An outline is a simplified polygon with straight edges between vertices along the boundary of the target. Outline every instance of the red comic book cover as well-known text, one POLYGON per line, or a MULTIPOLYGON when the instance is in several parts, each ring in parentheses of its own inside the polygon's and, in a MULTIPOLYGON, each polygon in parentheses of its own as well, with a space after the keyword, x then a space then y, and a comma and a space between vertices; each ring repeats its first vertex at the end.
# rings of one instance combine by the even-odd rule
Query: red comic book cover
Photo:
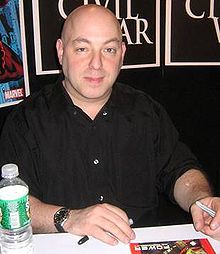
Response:
POLYGON ((130 246, 131 254, 216 254, 208 240, 208 239, 203 238, 205 239, 196 239, 182 240, 170 241, 156 242, 134 243, 130 243, 130 246))

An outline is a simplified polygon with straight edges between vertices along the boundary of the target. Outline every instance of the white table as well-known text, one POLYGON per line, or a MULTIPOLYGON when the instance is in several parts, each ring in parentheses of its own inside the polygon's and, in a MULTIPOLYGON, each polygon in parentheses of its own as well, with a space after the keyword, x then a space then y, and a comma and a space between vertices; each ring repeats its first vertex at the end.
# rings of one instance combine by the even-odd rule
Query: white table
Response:
MULTIPOLYGON (((67 233, 63 234, 42 234, 34 235, 34 253, 37 254, 91 254, 130 254, 129 244, 127 245, 120 243, 116 246, 110 246, 103 243, 91 237, 87 242, 82 245, 78 245, 77 242, 80 238, 80 237, 68 234, 67 233)), ((136 239, 132 242, 148 242, 157 241, 174 240, 189 239, 208 238, 217 254, 220 254, 220 242, 207 237, 203 234, 195 231, 191 224, 185 224, 183 225, 164 226, 158 227, 152 227, 138 228, 134 229, 136 234, 136 239)))

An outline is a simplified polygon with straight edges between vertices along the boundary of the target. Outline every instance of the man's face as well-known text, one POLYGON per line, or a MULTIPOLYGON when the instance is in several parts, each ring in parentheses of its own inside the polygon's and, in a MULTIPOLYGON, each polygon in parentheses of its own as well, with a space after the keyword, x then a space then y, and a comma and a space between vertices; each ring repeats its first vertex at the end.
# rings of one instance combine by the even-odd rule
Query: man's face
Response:
POLYGON ((57 45, 57 50, 60 64, 62 64, 63 71, 65 78, 64 84, 67 90, 72 96, 74 98, 86 101, 104 99, 105 97, 110 95, 112 86, 117 78, 119 72, 123 61, 125 50, 125 46, 121 41, 120 31, 113 18, 105 13, 99 12, 95 17, 89 13, 74 18, 65 30, 62 40, 58 40, 57 45))

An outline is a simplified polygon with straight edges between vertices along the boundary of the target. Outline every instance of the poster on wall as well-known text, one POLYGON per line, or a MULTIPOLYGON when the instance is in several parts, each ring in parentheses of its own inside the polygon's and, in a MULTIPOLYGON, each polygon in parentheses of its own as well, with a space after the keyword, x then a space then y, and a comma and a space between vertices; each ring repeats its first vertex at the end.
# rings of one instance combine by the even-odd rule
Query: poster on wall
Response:
POLYGON ((123 67, 124 69, 150 67, 160 65, 160 0, 137 1, 135 0, 83 0, 79 1, 67 0, 46 0, 32 0, 33 14, 34 36, 35 59, 36 71, 36 75, 54 74, 59 73, 59 66, 56 55, 55 45, 57 38, 59 38, 62 25, 65 20, 67 15, 74 9, 81 5, 94 4, 101 5, 113 11, 118 19, 122 28, 123 38, 127 46, 127 51, 123 67))
POLYGON ((16 104, 22 100, 29 95, 29 89, 28 74, 27 65, 25 35, 24 23, 23 6, 23 1, 15 0, 2 0, 0 3, 0 107, 8 106, 16 104))
POLYGON ((165 55, 165 65, 194 65, 198 66, 205 65, 220 65, 220 0, 199 0, 201 1, 191 0, 178 1, 172 0, 166 0, 166 22, 165 55))

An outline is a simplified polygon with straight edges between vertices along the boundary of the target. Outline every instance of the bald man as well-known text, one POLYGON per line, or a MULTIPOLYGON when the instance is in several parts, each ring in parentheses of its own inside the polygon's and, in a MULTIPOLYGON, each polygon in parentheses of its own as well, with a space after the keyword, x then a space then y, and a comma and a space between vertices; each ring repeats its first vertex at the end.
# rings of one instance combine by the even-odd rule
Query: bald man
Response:
POLYGON ((122 40, 122 33, 118 22, 114 15, 109 10, 102 7, 92 6, 88 7, 83 6, 70 14, 64 25, 61 39, 58 40, 56 45, 59 61, 62 66, 64 76, 66 77, 63 83, 65 88, 75 105, 79 106, 93 120, 97 114, 107 101, 111 93, 113 85, 118 75, 123 62, 126 47, 122 40))
POLYGON ((168 196, 172 202, 176 202, 186 211, 191 210, 195 228, 215 238, 220 240, 220 199, 212 195, 211 188, 195 157, 186 146, 179 141, 177 131, 162 106, 144 93, 134 88, 115 82, 123 63, 126 47, 123 41, 120 26, 116 18, 110 10, 98 5, 86 5, 75 9, 66 19, 61 36, 56 45, 59 62, 62 67, 63 73, 55 84, 49 85, 19 105, 8 118, 2 133, 0 143, 0 164, 11 162, 18 164, 21 176, 30 187, 30 202, 32 221, 34 232, 67 232, 78 235, 87 235, 92 236, 108 244, 115 245, 120 241, 127 244, 136 236, 129 223, 129 218, 133 219, 135 226, 144 217, 147 226, 157 224, 158 193, 161 192, 168 196), (210 217, 194 204, 197 199, 217 212, 215 218, 210 217))

